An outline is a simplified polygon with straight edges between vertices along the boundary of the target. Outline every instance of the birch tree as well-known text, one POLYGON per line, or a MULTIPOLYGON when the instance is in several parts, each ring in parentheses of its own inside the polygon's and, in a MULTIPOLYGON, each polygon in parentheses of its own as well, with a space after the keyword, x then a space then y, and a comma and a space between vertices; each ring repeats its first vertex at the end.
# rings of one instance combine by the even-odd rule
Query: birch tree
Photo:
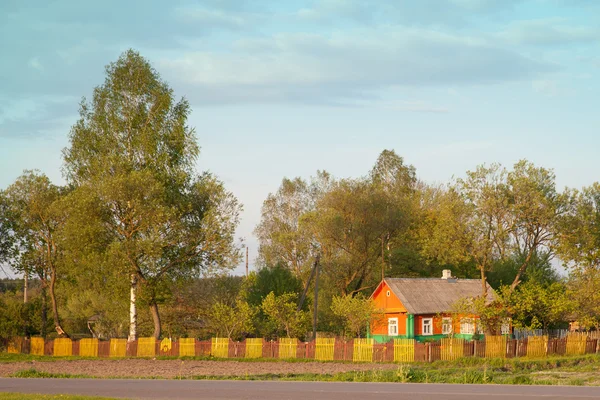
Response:
POLYGON ((239 250, 234 244, 234 232, 238 222, 240 205, 232 194, 226 191, 222 183, 210 174, 195 175, 193 168, 199 153, 194 132, 186 123, 191 109, 186 99, 175 100, 173 91, 145 59, 133 50, 128 50, 117 61, 106 66, 106 81, 95 89, 91 101, 82 100, 80 108, 80 118, 70 131, 70 146, 64 150, 65 174, 73 186, 94 192, 102 204, 105 228, 113 236, 108 251, 116 272, 130 280, 130 322, 129 341, 137 338, 137 306, 139 289, 143 288, 154 323, 154 336, 158 338, 162 332, 156 287, 162 282, 196 274, 203 270, 233 266, 239 258, 239 250))

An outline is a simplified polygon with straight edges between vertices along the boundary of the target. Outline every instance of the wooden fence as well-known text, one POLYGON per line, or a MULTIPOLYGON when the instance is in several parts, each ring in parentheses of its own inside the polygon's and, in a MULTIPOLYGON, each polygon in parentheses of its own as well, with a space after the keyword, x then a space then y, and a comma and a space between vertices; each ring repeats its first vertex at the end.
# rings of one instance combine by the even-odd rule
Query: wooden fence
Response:
POLYGON ((533 336, 520 339, 511 339, 502 336, 485 338, 479 341, 470 341, 454 338, 448 338, 435 342, 419 343, 412 339, 394 339, 386 343, 376 343, 371 339, 359 339, 349 340, 320 338, 311 342, 303 342, 296 339, 281 338, 277 341, 269 341, 259 338, 247 339, 240 342, 232 341, 226 338, 215 338, 203 341, 190 338, 173 339, 166 338, 159 341, 153 338, 143 338, 130 342, 125 339, 113 339, 106 341, 95 339, 82 339, 78 341, 63 339, 45 340, 39 337, 25 338, 17 337, 4 344, 9 353, 22 353, 35 355, 97 357, 103 358, 116 357, 154 357, 159 356, 182 357, 251 358, 308 359, 327 361, 378 362, 431 362, 439 360, 455 360, 462 357, 505 358, 521 357, 538 358, 556 355, 579 355, 600 353, 600 340, 583 334, 573 334, 563 338, 553 338, 546 336, 533 336))

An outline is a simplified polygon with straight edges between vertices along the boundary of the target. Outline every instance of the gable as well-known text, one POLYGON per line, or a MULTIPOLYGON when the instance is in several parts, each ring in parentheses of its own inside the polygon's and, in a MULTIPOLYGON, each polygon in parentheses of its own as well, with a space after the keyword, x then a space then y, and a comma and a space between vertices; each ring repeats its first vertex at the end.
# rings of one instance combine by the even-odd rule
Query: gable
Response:
POLYGON ((371 297, 374 302, 376 307, 384 310, 387 312, 405 312, 407 311, 405 307, 401 301, 386 282, 382 281, 373 293, 371 297))

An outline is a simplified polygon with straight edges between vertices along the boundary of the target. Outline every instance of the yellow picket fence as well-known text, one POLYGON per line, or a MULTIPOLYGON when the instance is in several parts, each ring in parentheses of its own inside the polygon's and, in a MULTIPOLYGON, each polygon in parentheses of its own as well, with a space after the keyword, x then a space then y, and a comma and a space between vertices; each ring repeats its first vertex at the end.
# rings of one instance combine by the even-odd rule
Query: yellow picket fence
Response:
POLYGON ((334 361, 335 338, 316 338, 315 345, 315 359, 322 361, 334 361))
POLYGON ((126 356, 127 344, 127 340, 125 339, 110 339, 110 348, 109 353, 110 357, 124 357, 126 356))
POLYGON ((440 343, 441 353, 441 360, 455 360, 459 358, 464 356, 464 339, 456 338, 442 338, 440 343))
POLYGON ((83 357, 98 357, 98 347, 99 341, 95 338, 87 338, 79 340, 79 355, 83 357))
POLYGON ((353 354, 353 361, 358 362, 373 362, 373 351, 374 339, 354 339, 353 354))
POLYGON ((279 358, 284 359, 297 358, 297 352, 298 340, 294 338, 279 338, 279 358))
POLYGON ((571 334, 567 336, 566 347, 566 355, 581 355, 585 354, 587 341, 587 336, 579 334, 571 334))
POLYGON ((56 356, 71 356, 72 354, 72 340, 68 338, 56 338, 58 339, 54 339, 53 346, 53 355, 56 356))
POLYGON ((533 336, 527 338, 527 348, 526 346, 527 351, 526 353, 527 357, 545 357, 547 354, 548 336, 533 336))
POLYGON ((414 358, 415 340, 413 339, 394 339, 394 362, 413 362, 414 358))
POLYGON ((227 358, 229 354, 229 338, 213 338, 211 342, 211 355, 214 357, 223 358, 227 358))
POLYGON ((40 337, 32 337, 30 343, 30 354, 43 356, 44 354, 45 341, 44 338, 40 337))
POLYGON ((195 338, 183 338, 179 339, 179 356, 182 357, 186 356, 193 357, 195 356, 195 338))
POLYGON ((16 337, 9 340, 8 345, 7 352, 13 354, 17 354, 21 353, 22 349, 23 340, 25 340, 21 337, 16 337))
POLYGON ((261 358, 263 353, 263 338, 250 338, 246 340, 246 347, 245 358, 261 358))
POLYGON ((153 337, 147 337, 145 338, 138 338, 137 343, 137 357, 154 357, 156 354, 156 339, 153 337))
POLYGON ((485 336, 485 358, 506 358, 506 336, 485 336))

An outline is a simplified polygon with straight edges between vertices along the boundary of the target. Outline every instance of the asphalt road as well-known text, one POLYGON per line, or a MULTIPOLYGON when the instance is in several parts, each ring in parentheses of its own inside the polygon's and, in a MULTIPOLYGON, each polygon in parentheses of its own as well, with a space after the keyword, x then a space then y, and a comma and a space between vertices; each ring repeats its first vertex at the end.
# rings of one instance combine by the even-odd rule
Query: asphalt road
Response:
POLYGON ((0 378, 0 392, 40 393, 49 394, 73 394, 128 398, 133 399, 213 399, 312 400, 316 399, 349 400, 353 399, 368 400, 417 400, 426 399, 447 400, 476 399, 495 400, 508 399, 512 400, 591 399, 600 399, 600 387, 530 386, 421 384, 363 383, 322 382, 244 381, 145 380, 63 379, 0 378))

